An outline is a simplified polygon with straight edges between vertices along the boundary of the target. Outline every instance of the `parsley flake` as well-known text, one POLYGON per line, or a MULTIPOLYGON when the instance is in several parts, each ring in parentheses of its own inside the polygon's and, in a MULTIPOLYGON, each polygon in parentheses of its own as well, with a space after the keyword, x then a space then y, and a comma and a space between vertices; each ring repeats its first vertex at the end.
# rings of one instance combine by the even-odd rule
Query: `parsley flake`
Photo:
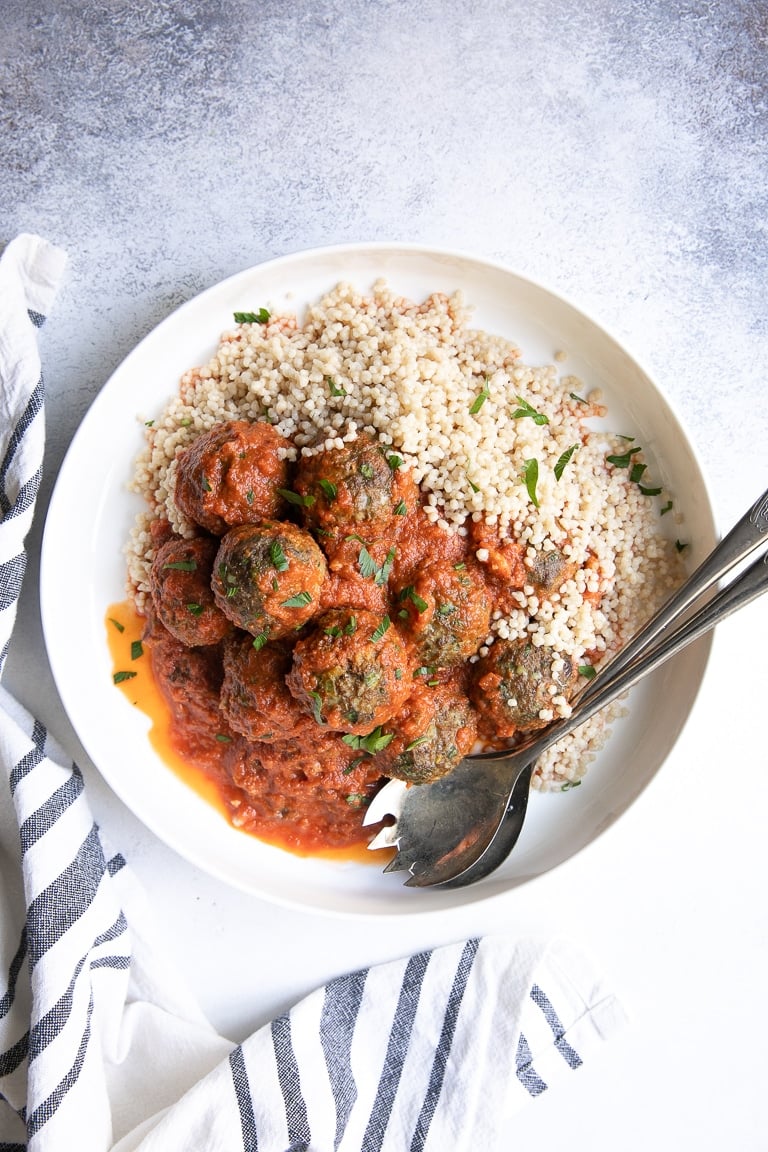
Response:
POLYGON ((548 424, 550 419, 544 414, 539 412, 520 396, 516 395, 519 406, 512 414, 513 419, 531 418, 536 425, 541 426, 548 424))
POLYGON ((136 677, 137 673, 134 671, 119 671, 113 674, 113 681, 116 685, 136 677))
POLYGON ((385 615, 382 619, 380 623, 371 635, 371 641, 375 643, 379 641, 386 633, 390 626, 390 619, 388 615, 385 615))
POLYGON ((270 543, 269 550, 270 560, 274 568, 279 572, 287 571, 289 563, 286 557, 280 540, 276 539, 270 543))
POLYGON ((312 597, 310 593, 303 590, 286 600, 282 602, 282 606, 293 608, 296 607, 304 607, 312 602, 312 597))
POLYGON ((561 454, 554 466, 554 472, 556 480, 560 481, 564 471, 571 459, 574 453, 578 448, 579 444, 573 444, 561 454))
POLYGON ((539 464, 536 458, 524 461, 523 476, 529 496, 535 507, 539 508, 539 502, 536 491, 539 473, 539 464))
POLYGON ((249 311, 239 312, 234 312, 234 319, 236 323, 241 324, 251 323, 266 324, 270 318, 270 312, 266 309, 262 307, 256 312, 249 311))

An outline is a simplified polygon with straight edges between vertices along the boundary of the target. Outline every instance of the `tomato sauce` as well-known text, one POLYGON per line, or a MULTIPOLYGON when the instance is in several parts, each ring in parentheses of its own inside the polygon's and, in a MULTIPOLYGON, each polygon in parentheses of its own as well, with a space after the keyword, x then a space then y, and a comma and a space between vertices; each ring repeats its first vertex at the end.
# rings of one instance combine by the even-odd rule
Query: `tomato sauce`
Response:
MULTIPOLYGON (((342 834, 348 842, 341 846, 328 845, 328 813, 324 812, 325 822, 319 819, 319 813, 308 809, 303 827, 280 828, 280 820, 254 810, 230 773, 244 782, 248 772, 247 760, 234 754, 228 744, 240 745, 245 742, 235 734, 201 729, 188 714, 184 719, 174 712, 153 669, 151 636, 147 636, 148 622, 129 601, 112 604, 106 614, 106 632, 116 686, 130 703, 150 718, 149 742, 164 764, 236 828, 295 854, 381 865, 387 854, 367 852, 367 844, 377 828, 362 830, 360 809, 350 806, 340 829, 337 806, 333 815, 337 840, 342 834), (216 739, 228 735, 230 740, 216 739)), ((354 795, 351 782, 346 794, 354 795)))

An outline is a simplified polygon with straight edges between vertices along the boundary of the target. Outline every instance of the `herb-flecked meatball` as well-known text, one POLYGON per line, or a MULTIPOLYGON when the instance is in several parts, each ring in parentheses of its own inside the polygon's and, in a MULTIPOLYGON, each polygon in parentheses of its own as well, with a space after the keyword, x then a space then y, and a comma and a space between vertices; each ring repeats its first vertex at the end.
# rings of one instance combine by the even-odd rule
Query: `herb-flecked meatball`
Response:
POLYGON ((377 755, 376 760, 384 774, 414 784, 430 783, 449 773, 473 747, 477 734, 477 716, 468 699, 455 682, 446 681, 432 687, 422 682, 408 698, 404 706, 387 725, 387 730, 395 733, 392 741, 377 755))
POLYGON ((149 578, 150 590, 155 610, 163 626, 182 643, 191 647, 215 644, 233 631, 233 625, 216 603, 211 587, 211 575, 219 541, 208 537, 200 537, 189 540, 173 536, 157 550, 153 559, 149 578))
POLYGON ((365 735, 386 721, 399 710, 412 688, 412 665, 406 646, 386 616, 381 617, 371 612, 339 609, 323 613, 311 633, 299 640, 294 648, 293 665, 287 679, 289 689, 307 712, 319 723, 333 730, 351 734, 365 735))
POLYGON ((270 742, 281 741, 295 736, 315 726, 286 687, 285 678, 291 666, 291 650, 280 641, 259 649, 250 635, 239 633, 227 641, 223 648, 224 677, 221 689, 221 710, 231 727, 253 741, 270 742))
POLYGON ((455 564, 440 559, 427 565, 415 577, 413 584, 400 589, 398 593, 398 625, 414 644, 421 664, 439 667, 453 667, 462 663, 475 653, 488 635, 491 619, 491 601, 482 577, 475 565, 462 562, 455 564))
POLYGON ((569 697, 573 692, 579 675, 569 658, 546 646, 535 646, 525 640, 514 641, 498 639, 491 647, 487 656, 480 659, 474 667, 471 697, 481 717, 486 720, 497 736, 505 739, 520 729, 535 729, 545 727, 553 717, 542 718, 541 713, 552 710, 553 696, 569 697))
POLYGON ((320 590, 327 573, 325 558, 312 537, 302 529, 289 522, 265 521, 256 525, 242 525, 232 529, 222 538, 214 563, 212 586, 216 601, 226 616, 236 625, 256 637, 262 646, 270 640, 290 635, 318 612, 320 590))
POLYGON ((288 466, 285 458, 281 458, 281 450, 291 449, 291 444, 266 422, 231 421, 215 425, 196 439, 178 458, 174 499, 179 510, 189 519, 216 535, 221 535, 230 527, 279 516, 286 506, 279 490, 288 487, 288 466))
POLYGON ((401 467, 402 461, 395 451, 366 435, 360 435, 342 448, 328 449, 300 459, 294 481, 294 488, 303 500, 303 510, 306 525, 319 534, 322 541, 337 541, 352 533, 356 533, 369 542, 394 532, 403 517, 419 503, 418 490, 409 472, 401 467))

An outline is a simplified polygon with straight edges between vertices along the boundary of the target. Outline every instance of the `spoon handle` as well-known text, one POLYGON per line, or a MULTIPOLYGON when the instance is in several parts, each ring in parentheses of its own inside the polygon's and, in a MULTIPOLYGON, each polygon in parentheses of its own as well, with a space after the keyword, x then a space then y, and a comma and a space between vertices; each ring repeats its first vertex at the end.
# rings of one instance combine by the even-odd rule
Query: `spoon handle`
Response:
MULTIPOLYGON (((727 617, 768 590, 768 552, 755 561, 729 585, 720 590, 696 612, 670 633, 649 646, 633 663, 614 674, 610 671, 602 672, 596 689, 588 698, 584 696, 577 702, 570 717, 561 720, 552 725, 537 739, 521 748, 514 749, 510 755, 518 756, 524 751, 529 760, 537 757, 559 740, 636 684, 641 679, 727 617)), ((490 755, 497 759, 503 759, 505 754, 497 752, 490 755)), ((479 758, 490 758, 489 754, 481 754, 479 758)))
POLYGON ((607 677, 612 677, 629 664, 673 621, 697 599, 768 538, 768 491, 765 491, 680 588, 675 591, 656 613, 601 671, 599 677, 584 688, 579 697, 579 703, 589 699, 602 690, 607 677))

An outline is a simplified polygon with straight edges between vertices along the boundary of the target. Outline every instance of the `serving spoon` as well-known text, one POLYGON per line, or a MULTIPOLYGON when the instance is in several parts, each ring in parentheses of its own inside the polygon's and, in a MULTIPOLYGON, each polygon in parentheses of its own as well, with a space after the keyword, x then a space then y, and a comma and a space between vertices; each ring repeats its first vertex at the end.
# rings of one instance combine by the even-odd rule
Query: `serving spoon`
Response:
POLYGON ((518 840, 525 816, 531 778, 538 756, 705 632, 768 589, 768 554, 762 557, 678 627, 666 632, 683 618, 694 602, 766 540, 768 532, 768 492, 764 493, 689 578, 586 688, 576 700, 571 714, 507 753, 491 752, 467 757, 449 774, 430 785, 410 786, 393 780, 372 800, 363 823, 370 824, 394 814, 396 822, 382 829, 372 841, 369 848, 396 847, 397 852, 384 871, 409 870, 408 887, 460 887, 480 880, 503 862, 518 840))

